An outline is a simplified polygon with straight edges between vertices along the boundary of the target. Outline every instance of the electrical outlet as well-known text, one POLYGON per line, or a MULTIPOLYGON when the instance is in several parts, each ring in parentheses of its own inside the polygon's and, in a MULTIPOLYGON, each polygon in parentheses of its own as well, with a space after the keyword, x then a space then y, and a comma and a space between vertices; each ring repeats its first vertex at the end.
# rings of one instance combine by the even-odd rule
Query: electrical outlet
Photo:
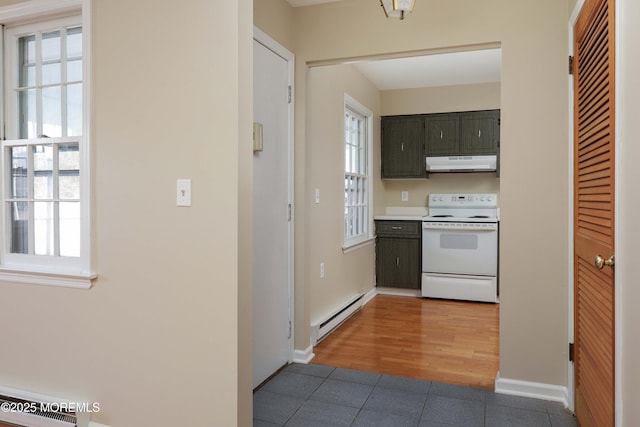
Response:
POLYGON ((408 201, 408 196, 409 198, 408 191, 402 191, 401 194, 401 200, 404 201, 408 201))
POLYGON ((325 266, 324 262, 321 262, 320 265, 320 278, 323 279, 325 275, 325 266))

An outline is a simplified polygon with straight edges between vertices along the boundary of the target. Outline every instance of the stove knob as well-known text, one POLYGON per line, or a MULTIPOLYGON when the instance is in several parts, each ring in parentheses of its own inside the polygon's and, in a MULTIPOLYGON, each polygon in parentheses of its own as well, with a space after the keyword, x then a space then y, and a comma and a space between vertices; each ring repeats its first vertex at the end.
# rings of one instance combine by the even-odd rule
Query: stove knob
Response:
POLYGON ((444 197, 442 196, 440 196, 439 199, 439 201, 444 201, 444 197))

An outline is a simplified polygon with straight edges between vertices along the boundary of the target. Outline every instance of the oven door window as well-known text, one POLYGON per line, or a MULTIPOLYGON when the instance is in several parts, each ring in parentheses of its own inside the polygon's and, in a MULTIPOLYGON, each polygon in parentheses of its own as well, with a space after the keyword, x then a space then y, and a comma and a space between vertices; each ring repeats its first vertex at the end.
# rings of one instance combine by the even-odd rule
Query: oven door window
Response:
POLYGON ((440 248, 444 249, 465 250, 478 250, 478 234, 471 234, 463 233, 465 234, 453 233, 442 233, 440 236, 440 248))

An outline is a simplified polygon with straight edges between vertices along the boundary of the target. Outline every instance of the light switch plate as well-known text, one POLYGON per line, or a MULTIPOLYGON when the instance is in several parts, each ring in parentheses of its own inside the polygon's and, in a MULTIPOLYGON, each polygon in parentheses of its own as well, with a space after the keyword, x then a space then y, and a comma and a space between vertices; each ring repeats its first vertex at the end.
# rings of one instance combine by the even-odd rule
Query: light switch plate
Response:
POLYGON ((177 206, 191 206, 191 179, 177 179, 177 206))

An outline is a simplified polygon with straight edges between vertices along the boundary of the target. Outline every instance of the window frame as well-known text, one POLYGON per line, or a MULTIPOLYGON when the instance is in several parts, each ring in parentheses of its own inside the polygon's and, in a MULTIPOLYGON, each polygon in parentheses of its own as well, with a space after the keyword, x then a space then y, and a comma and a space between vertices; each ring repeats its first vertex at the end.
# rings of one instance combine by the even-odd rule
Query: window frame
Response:
POLYGON ((373 160, 373 114, 370 110, 347 93, 344 93, 344 105, 342 127, 342 133, 343 137, 342 146, 342 154, 343 184, 347 178, 347 174, 352 174, 346 170, 346 147, 347 141, 345 137, 345 120, 348 110, 360 116, 364 119, 363 129, 364 133, 364 144, 366 152, 364 156, 366 163, 365 183, 366 219, 366 231, 361 234, 349 237, 346 235, 345 220, 347 205, 347 200, 343 202, 342 208, 345 212, 343 218, 343 252, 356 249, 373 241, 373 186, 372 182, 373 176, 372 172, 373 160))
POLYGON ((76 25, 82 26, 82 136, 76 137, 49 138, 58 142, 61 140, 78 141, 80 161, 80 257, 73 257, 30 255, 10 253, 9 247, 11 235, 7 218, 6 205, 8 187, 7 156, 5 145, 18 144, 29 145, 35 141, 39 143, 42 139, 12 140, 18 133, 10 124, 9 114, 15 114, 16 103, 9 103, 6 97, 11 95, 12 86, 8 85, 9 79, 14 78, 16 70, 16 57, 8 59, 12 67, 2 78, 2 91, 3 107, 1 116, 2 124, 2 169, 0 175, 2 183, 1 235, 0 244, 0 281, 89 289, 97 276, 93 269, 92 243, 91 238, 93 205, 91 196, 92 180, 91 166, 92 162, 90 137, 91 132, 91 0, 58 0, 54 2, 47 2, 40 0, 31 0, 0 8, 0 21, 3 37, 1 58, 4 66, 11 51, 5 46, 25 34, 15 32, 14 28, 23 26, 26 30, 32 23, 43 28, 49 23, 64 22, 67 18, 76 19, 76 25))

